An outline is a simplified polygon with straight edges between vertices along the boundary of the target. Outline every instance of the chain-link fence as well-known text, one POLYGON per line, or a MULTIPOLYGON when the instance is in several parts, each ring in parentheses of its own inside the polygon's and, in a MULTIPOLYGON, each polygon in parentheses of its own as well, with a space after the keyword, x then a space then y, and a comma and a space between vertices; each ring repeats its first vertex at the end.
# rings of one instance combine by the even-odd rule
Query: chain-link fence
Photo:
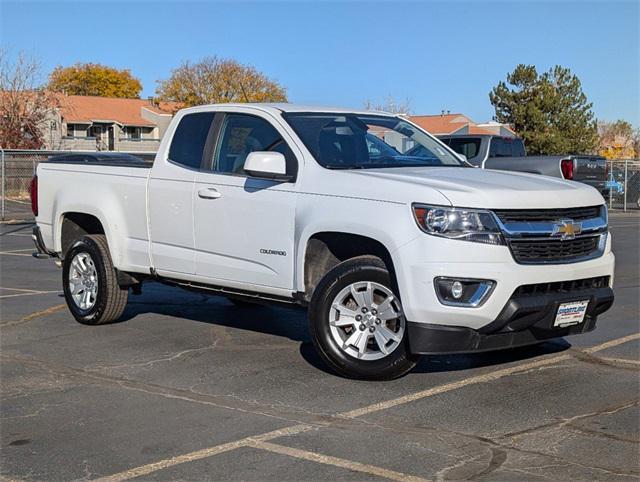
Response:
POLYGON ((621 209, 625 211, 640 209, 640 161, 636 160, 613 160, 607 162, 607 181, 606 186, 609 192, 604 194, 610 210, 621 209))
MULTIPOLYGON (((1 216, 3 221, 16 221, 32 219, 29 197, 29 186, 38 163, 54 155, 63 154, 68 151, 46 151, 4 150, 0 149, 2 197, 1 216)), ((618 209, 627 211, 640 209, 640 161, 628 160, 613 160, 607 162, 607 190, 603 194, 610 209, 614 210, 618 209)), ((130 153, 150 161, 156 156, 151 153, 130 153)))
MULTIPOLYGON (((0 150, 1 184, 2 195, 0 213, 2 221, 29 221, 33 219, 29 196, 30 183, 39 162, 43 161, 54 155, 69 153, 70 151, 17 150, 0 150)), ((154 159, 155 153, 129 153, 149 161, 154 159)))

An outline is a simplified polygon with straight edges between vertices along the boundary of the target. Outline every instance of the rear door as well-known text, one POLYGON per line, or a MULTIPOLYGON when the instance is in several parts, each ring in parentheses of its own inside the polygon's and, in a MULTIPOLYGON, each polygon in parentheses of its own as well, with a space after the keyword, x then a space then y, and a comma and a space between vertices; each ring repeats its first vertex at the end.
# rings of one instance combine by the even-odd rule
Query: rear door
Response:
POLYGON ((295 176, 297 172, 297 159, 290 147, 291 142, 286 133, 273 126, 266 115, 227 112, 221 120, 216 144, 209 168, 197 174, 193 196, 196 258, 196 275, 201 281, 222 285, 245 285, 246 289, 268 292, 270 288, 293 290, 295 212, 296 204, 295 183, 260 179, 249 176, 243 170, 244 161, 251 151, 280 151, 287 159, 287 171, 295 176))
POLYGON ((159 274, 169 276, 192 275, 195 271, 195 256, 193 210, 193 196, 196 173, 199 172, 207 147, 211 145, 213 134, 213 120, 216 113, 210 112, 185 114, 179 122, 172 138, 167 159, 156 161, 150 175, 148 190, 149 216, 149 228, 151 243, 152 264, 159 274))

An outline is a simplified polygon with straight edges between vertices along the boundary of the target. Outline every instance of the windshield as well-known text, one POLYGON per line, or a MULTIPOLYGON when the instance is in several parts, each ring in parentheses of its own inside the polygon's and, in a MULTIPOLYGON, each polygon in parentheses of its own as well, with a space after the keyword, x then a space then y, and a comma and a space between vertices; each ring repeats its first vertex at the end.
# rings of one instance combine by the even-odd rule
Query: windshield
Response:
POLYGON ((399 118, 393 117, 368 115, 320 113, 286 113, 282 115, 292 127, 318 162, 325 168, 336 169, 355 169, 422 166, 467 166, 438 142, 414 126, 399 118))

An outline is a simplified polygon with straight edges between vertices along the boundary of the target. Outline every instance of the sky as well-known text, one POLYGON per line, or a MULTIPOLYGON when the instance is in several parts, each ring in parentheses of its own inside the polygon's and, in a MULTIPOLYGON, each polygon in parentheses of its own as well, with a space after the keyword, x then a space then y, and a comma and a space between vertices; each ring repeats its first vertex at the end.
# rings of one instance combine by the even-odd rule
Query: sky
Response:
POLYGON ((381 104, 389 95, 401 102, 408 100, 413 114, 437 114, 443 110, 464 113, 477 122, 489 121, 494 114, 487 93, 519 63, 533 64, 542 72, 557 64, 570 68, 580 79, 598 120, 624 119, 640 127, 640 37, 640 1, 536 1, 363 2, 359 1, 197 2, 152 1, 16 2, 0 1, 0 42, 11 55, 21 50, 40 61, 45 75, 58 65, 66 66, 78 62, 92 62, 128 69, 143 82, 143 97, 154 95, 157 81, 165 78, 183 61, 216 55, 252 65, 287 88, 290 102, 361 108, 367 100, 381 104))

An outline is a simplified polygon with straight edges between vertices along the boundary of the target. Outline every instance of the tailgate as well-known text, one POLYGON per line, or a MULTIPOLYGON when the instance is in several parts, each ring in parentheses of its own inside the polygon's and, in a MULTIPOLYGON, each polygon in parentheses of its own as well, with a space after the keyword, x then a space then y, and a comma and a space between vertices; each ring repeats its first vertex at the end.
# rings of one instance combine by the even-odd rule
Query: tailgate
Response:
POLYGON ((583 182, 606 181, 606 159, 601 157, 577 156, 574 159, 574 173, 573 180, 583 182))

